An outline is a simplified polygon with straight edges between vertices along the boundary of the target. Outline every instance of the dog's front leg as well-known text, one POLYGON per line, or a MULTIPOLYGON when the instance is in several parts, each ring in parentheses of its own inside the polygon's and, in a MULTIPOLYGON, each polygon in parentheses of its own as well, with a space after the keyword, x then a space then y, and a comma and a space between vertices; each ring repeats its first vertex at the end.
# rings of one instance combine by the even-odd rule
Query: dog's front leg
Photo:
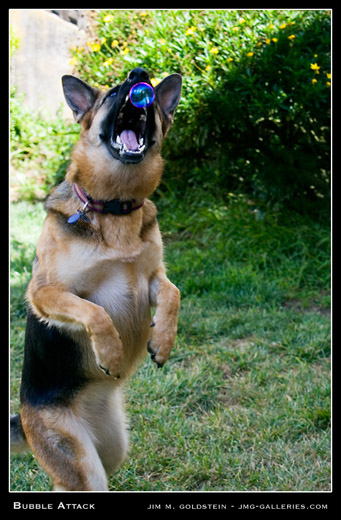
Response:
POLYGON ((90 337, 98 366, 108 375, 119 377, 122 352, 122 344, 118 333, 110 317, 107 313, 104 308, 56 286, 47 286, 36 288, 33 279, 29 285, 28 294, 28 299, 36 315, 46 321, 53 320, 71 325, 80 325, 84 327, 90 337))
POLYGON ((173 347, 177 331, 178 314, 180 305, 180 292, 178 288, 168 280, 163 266, 161 266, 151 279, 149 288, 150 300, 151 305, 156 307, 156 311, 152 322, 153 329, 152 336, 148 344, 148 350, 151 354, 152 359, 160 368, 166 362, 173 347))

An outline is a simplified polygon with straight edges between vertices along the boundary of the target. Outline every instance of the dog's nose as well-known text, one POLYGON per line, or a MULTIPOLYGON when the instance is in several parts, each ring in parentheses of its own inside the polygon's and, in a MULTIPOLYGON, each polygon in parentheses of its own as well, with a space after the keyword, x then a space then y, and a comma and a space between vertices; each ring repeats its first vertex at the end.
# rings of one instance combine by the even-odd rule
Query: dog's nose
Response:
POLYGON ((149 81, 149 76, 145 69, 138 67, 137 67, 130 72, 128 76, 128 80, 134 83, 149 81))

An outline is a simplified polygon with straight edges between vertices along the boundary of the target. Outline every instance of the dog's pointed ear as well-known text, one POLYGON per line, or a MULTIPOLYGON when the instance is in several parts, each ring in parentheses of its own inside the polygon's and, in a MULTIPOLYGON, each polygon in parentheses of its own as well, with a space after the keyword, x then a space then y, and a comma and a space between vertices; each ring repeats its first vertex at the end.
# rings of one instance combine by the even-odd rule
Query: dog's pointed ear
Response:
POLYGON ((171 122, 176 108, 179 102, 181 94, 182 78, 180 74, 175 73, 168 76, 161 82, 157 85, 155 89, 156 95, 156 99, 163 113, 166 117, 169 123, 171 122))
POLYGON ((99 91, 97 90, 75 76, 69 75, 64 75, 62 78, 62 82, 64 94, 67 103, 72 110, 76 122, 80 123, 85 113, 94 105, 99 91))

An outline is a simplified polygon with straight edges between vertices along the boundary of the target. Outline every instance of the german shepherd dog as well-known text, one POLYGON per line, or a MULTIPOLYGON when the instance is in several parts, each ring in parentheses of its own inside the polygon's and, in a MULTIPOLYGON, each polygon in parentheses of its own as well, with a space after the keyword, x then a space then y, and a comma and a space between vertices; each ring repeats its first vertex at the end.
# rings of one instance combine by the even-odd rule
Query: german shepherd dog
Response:
POLYGON ((52 478, 54 490, 77 491, 108 490, 107 476, 121 464, 128 450, 128 439, 122 395, 122 384, 134 371, 149 350, 153 361, 161 368, 169 356, 176 337, 180 292, 167 278, 163 261, 163 245, 156 217, 156 207, 148 198, 159 184, 163 168, 160 152, 163 139, 170 125, 181 94, 181 75, 171 74, 155 87, 155 102, 146 108, 137 108, 131 103, 128 95, 132 86, 140 82, 151 84, 148 73, 143 68, 134 68, 123 83, 103 92, 70 75, 62 77, 65 98, 81 128, 80 138, 74 149, 65 180, 52 191, 45 204, 47 215, 38 244, 27 294, 29 306, 27 320, 21 390, 21 414, 11 418, 14 451, 28 444, 42 467, 52 478), (151 307, 156 307, 152 322, 151 307))

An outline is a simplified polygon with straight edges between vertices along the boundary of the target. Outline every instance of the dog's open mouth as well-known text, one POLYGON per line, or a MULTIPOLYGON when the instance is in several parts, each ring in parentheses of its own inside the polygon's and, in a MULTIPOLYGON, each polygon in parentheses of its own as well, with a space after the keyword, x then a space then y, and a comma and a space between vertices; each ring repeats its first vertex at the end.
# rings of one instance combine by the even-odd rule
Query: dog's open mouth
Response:
POLYGON ((147 130, 148 108, 137 108, 131 103, 128 94, 118 112, 112 131, 110 142, 112 148, 115 156, 124 163, 135 163, 142 160, 148 147, 148 134, 147 130))

